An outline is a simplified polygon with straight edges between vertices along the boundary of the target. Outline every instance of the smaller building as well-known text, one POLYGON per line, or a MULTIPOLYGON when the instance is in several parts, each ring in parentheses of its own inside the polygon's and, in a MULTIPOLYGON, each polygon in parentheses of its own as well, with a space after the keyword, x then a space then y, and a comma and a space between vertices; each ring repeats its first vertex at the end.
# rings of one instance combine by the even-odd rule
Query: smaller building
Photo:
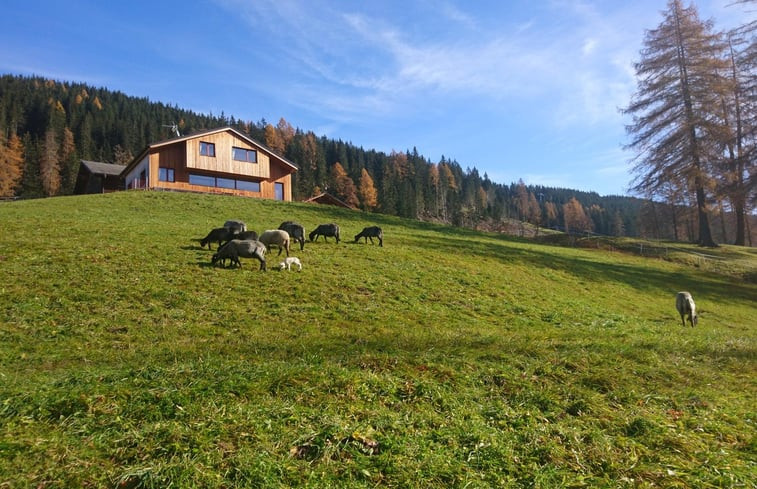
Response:
POLYGON ((325 205, 330 205, 335 206, 342 207, 354 210, 356 208, 327 192, 322 193, 317 195, 310 198, 304 200, 304 202, 309 203, 315 203, 325 205))
POLYGON ((126 166, 85 160, 81 160, 74 190, 74 194, 88 194, 114 192, 123 189, 123 182, 120 175, 126 166))

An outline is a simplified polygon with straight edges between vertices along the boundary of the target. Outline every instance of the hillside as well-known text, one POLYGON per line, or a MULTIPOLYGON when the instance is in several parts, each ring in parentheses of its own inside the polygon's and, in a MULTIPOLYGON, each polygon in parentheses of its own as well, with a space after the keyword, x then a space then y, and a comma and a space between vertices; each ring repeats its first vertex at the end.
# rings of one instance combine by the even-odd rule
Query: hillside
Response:
POLYGON ((601 250, 568 248, 388 216, 304 204, 178 193, 122 192, 114 194, 0 202, 0 487, 508 487, 734 487, 752 484, 757 454, 753 427, 757 349, 757 286, 678 263, 601 250), (310 230, 318 223, 339 222, 344 241, 309 243, 291 252, 302 259, 303 272, 257 271, 257 263, 242 258, 243 269, 214 268, 197 240, 229 218, 240 218, 258 232, 292 218, 310 230), (677 290, 692 291, 700 312, 699 327, 683 329, 673 305, 677 290), (370 223, 384 228, 385 247, 353 243, 351 237, 370 223))

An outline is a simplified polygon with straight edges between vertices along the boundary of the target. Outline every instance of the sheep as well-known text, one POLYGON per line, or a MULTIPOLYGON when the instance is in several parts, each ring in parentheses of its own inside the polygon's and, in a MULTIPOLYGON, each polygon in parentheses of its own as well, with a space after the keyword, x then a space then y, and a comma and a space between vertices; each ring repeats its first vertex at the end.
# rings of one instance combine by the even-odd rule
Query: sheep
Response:
POLYGON ((288 232, 277 229, 275 230, 266 230, 260 235, 259 240, 262 243, 270 250, 270 245, 277 245, 279 249, 278 257, 281 255, 282 250, 286 250, 286 255, 289 256, 290 246, 290 238, 288 232))
POLYGON ((224 224, 224 228, 228 229, 234 234, 238 234, 247 230, 246 225, 243 221, 239 220, 227 220, 224 224))
POLYGON ((221 228, 215 228, 210 231, 207 236, 200 241, 201 247, 207 245, 209 250, 212 249, 211 243, 217 241, 220 249, 223 243, 227 242, 233 239, 234 235, 227 227, 223 227, 221 228))
POLYGON ((249 258, 257 258, 260 262, 260 270, 266 271, 266 262, 265 260, 266 246, 259 241, 253 240, 235 240, 230 241, 216 252, 212 257, 211 264, 214 266, 217 262, 221 261, 222 267, 226 259, 231 259, 231 265, 235 264, 241 268, 240 257, 249 258))
POLYGON ((325 242, 327 237, 335 237, 337 244, 340 240, 339 225, 332 223, 328 224, 323 224, 319 225, 316 229, 309 234, 309 241, 317 241, 318 236, 323 236, 325 242))
POLYGON ((371 226, 369 227, 365 227, 360 233, 355 236, 355 243, 357 243, 361 237, 364 238, 366 244, 369 239, 373 245, 373 237, 377 238, 379 242, 379 246, 382 247, 383 245, 383 232, 381 228, 377 226, 371 226))
POLYGON ((305 234, 303 226, 295 222, 291 221, 282 222, 278 229, 283 230, 289 233, 291 239, 299 242, 301 251, 304 250, 305 240, 305 234))
POLYGON ((692 295, 688 292, 683 291, 677 293, 676 300, 676 308, 681 317, 682 325, 686 326, 685 316, 687 315, 690 323, 692 327, 697 326, 698 318, 696 311, 696 307, 692 295))
POLYGON ((298 271, 302 271, 302 265, 300 261, 297 257, 288 257, 278 265, 279 269, 281 270, 285 269, 290 270, 292 265, 298 265, 298 271))

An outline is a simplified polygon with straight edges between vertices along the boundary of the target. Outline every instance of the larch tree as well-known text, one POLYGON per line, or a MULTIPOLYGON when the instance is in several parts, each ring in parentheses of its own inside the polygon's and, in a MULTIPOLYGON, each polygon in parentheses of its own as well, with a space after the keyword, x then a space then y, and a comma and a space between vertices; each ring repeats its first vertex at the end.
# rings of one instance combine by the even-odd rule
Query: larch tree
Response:
POLYGON ((59 147, 54 129, 47 129, 45 136, 40 157, 40 174, 43 190, 46 196, 54 196, 58 194, 61 186, 60 164, 59 155, 59 147))
POLYGON ((378 195, 372 178, 366 169, 362 168, 359 184, 359 194, 363 209, 367 211, 373 210, 378 204, 378 195))
POLYGON ((658 27, 646 32, 640 61, 635 64, 637 79, 637 90, 625 112, 633 115, 633 122, 626 128, 632 139, 628 147, 637 152, 633 170, 636 175, 633 190, 651 196, 656 195, 663 186, 672 182, 695 193, 699 227, 698 243, 702 246, 716 246, 711 233, 708 206, 708 197, 713 179, 712 169, 717 137, 723 120, 718 116, 723 93, 728 85, 724 72, 724 46, 722 35, 713 32, 712 22, 701 21, 695 6, 683 7, 681 0, 669 0, 663 21, 658 27))
POLYGON ((573 196, 567 203, 563 205, 564 224, 566 233, 587 232, 592 231, 592 221, 587 215, 581 203, 573 196))
POLYGON ((24 157, 23 144, 16 134, 11 134, 7 142, 0 140, 0 197, 7 198, 14 197, 23 176, 24 162, 24 157))
POLYGON ((346 172, 343 167, 338 161, 332 166, 332 178, 333 186, 332 188, 335 194, 346 203, 354 207, 358 207, 359 201, 357 194, 357 190, 353 181, 346 172))
POLYGON ((63 194, 69 194, 73 193, 79 169, 79 162, 77 158, 73 132, 66 126, 63 130, 63 136, 59 151, 59 158, 61 170, 61 188, 63 194))
POLYGON ((278 154, 284 154, 285 147, 285 143, 280 133, 277 128, 270 124, 265 126, 264 133, 264 137, 266 146, 278 154))

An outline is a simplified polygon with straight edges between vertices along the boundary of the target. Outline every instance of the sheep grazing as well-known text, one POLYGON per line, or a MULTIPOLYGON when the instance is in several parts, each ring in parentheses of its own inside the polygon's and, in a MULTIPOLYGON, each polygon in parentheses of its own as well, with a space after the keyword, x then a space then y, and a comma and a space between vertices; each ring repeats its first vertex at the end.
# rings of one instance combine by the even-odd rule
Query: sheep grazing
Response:
POLYGON ((678 292, 676 299, 676 308, 680 315, 681 316, 682 324, 685 328, 686 324, 685 316, 687 316, 692 327, 697 326, 698 318, 696 311, 696 307, 692 295, 688 292, 678 292))
POLYGON ((279 249, 278 257, 281 255, 282 250, 286 250, 286 255, 289 256, 290 246, 290 235, 285 231, 277 229, 275 230, 266 230, 260 235, 259 240, 262 243, 270 250, 271 245, 277 245, 279 249))
POLYGON ((295 265, 298 267, 298 271, 302 271, 302 265, 300 261, 297 257, 288 257, 278 265, 280 270, 286 269, 291 270, 291 265, 295 265))
POLYGON ((340 240, 339 225, 332 223, 327 224, 321 224, 314 230, 309 234, 309 239, 311 242, 318 239, 319 236, 323 236, 325 241, 327 242, 327 237, 334 237, 338 244, 340 240))
POLYGON ((248 231, 244 231, 237 233, 234 237, 234 239, 245 240, 258 240, 258 234, 254 231, 250 230, 248 231))
POLYGON ((266 271, 266 262, 265 260, 266 246, 260 242, 255 240, 235 240, 230 241, 216 252, 213 256, 211 262, 214 266, 219 260, 223 266, 226 259, 230 259, 232 265, 236 265, 241 267, 240 257, 247 258, 257 258, 260 262, 260 270, 266 271))
POLYGON ((223 243, 225 243, 233 239, 234 235, 228 228, 224 227, 220 228, 215 228, 210 231, 207 236, 200 241, 201 247, 207 245, 209 250, 211 249, 211 243, 217 241, 219 249, 223 243))
POLYGON ((303 226, 295 222, 291 221, 282 222, 278 229, 286 231, 290 235, 290 239, 294 240, 299 242, 301 251, 304 249, 305 239, 305 234, 303 226))
POLYGON ((238 234, 247 230, 246 225, 243 221, 239 220, 227 220, 223 227, 228 229, 234 234, 238 234))
POLYGON ((355 243, 357 243, 360 238, 364 238, 366 245, 369 239, 373 245, 374 244, 373 239, 374 237, 378 239, 380 248, 383 246, 383 233, 381 228, 377 226, 372 226, 368 227, 365 227, 360 233, 355 236, 355 243))

